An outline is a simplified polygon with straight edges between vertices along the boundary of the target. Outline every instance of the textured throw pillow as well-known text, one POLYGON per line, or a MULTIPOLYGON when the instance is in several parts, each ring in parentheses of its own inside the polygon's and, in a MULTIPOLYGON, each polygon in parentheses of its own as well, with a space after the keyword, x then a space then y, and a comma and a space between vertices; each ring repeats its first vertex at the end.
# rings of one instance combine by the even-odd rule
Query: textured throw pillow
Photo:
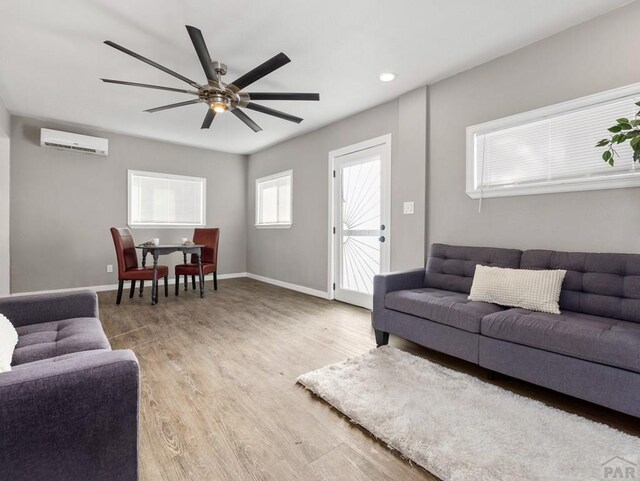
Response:
POLYGON ((482 301, 510 307, 518 307, 531 310, 549 313, 560 314, 559 301, 562 283, 567 270, 535 270, 502 268, 477 265, 473 279, 469 300, 476 301, 482 301))
POLYGON ((18 340, 18 334, 14 327, 4 315, 0 314, 0 373, 10 371, 11 369, 11 362, 14 350, 18 340))

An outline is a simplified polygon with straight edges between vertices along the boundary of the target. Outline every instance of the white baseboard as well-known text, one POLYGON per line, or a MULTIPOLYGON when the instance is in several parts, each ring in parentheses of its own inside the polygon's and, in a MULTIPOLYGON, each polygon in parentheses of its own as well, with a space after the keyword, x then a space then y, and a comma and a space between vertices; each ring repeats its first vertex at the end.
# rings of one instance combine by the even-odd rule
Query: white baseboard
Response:
POLYGON ((310 295, 321 298, 325 299, 329 299, 329 294, 326 292, 290 283, 271 278, 265 277, 250 273, 248 273, 245 275, 249 278, 263 282, 310 295))
MULTIPOLYGON (((84 290, 91 290, 97 292, 117 290, 119 284, 113 284, 109 285, 88 286, 80 287, 35 291, 31 291, 9 294, 13 296, 34 295, 39 294, 60 293, 65 292, 72 292, 84 290)), ((245 277, 249 275, 245 272, 241 272, 239 273, 220 274, 217 276, 218 280, 245 277)), ((175 285, 175 277, 170 277, 168 281, 169 285, 175 285)), ((162 282, 160 279, 160 286, 162 286, 162 282)), ((125 285, 128 285, 128 280, 125 285)))

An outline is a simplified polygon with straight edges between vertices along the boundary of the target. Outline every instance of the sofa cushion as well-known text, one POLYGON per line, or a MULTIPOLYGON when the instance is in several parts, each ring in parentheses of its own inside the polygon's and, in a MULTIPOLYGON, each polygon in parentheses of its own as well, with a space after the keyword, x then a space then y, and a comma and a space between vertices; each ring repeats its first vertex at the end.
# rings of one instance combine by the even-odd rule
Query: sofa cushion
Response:
POLYGON ((110 346, 99 319, 93 318, 74 318, 65 320, 23 326, 16 328, 19 338, 13 355, 12 366, 58 357, 73 353, 92 350, 109 350, 110 346))
POLYGON ((566 252, 543 250, 527 250, 522 255, 521 269, 563 269, 567 271, 563 284, 559 303, 560 309, 597 316, 608 317, 626 321, 640 322, 640 254, 613 254, 566 252))
POLYGON ((500 311, 505 310, 494 304, 470 301, 466 294, 429 288, 395 291, 385 295, 385 307, 389 309, 402 312, 474 333, 480 333, 480 321, 483 316, 500 311))
POLYGON ((521 251, 514 249, 454 246, 442 244, 432 244, 428 258, 425 277, 425 287, 469 294, 471 287, 476 265, 511 268, 520 268, 521 251))
POLYGON ((602 364, 614 366, 640 373, 640 324, 608 318, 567 311, 557 314, 542 313, 519 308, 506 310, 483 317, 481 324, 481 333, 485 336, 515 343, 602 364))

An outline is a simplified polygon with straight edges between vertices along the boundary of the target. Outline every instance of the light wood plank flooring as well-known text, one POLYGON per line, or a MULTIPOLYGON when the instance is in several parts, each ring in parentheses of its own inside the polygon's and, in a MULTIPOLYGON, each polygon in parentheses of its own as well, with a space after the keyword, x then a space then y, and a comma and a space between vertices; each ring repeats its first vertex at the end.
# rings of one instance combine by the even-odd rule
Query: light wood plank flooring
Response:
MULTIPOLYGON (((148 289, 143 298, 125 296, 120 306, 115 306, 115 292, 100 292, 101 319, 114 349, 133 349, 140 360, 142 374, 141 427, 141 477, 142 481, 219 480, 311 480, 388 481, 435 480, 432 475, 403 459, 339 413, 295 383, 296 377, 303 373, 366 351, 374 346, 369 311, 337 302, 327 301, 248 279, 230 279, 219 282, 219 291, 215 292, 208 281, 205 299, 199 299, 195 291, 181 292, 179 297, 161 297, 158 306, 150 306, 148 289)), ((640 435, 640 429, 632 418, 511 379, 500 377, 494 383, 562 408, 640 435)), ((393 337, 392 345, 474 375, 485 376, 483 369, 393 337)))

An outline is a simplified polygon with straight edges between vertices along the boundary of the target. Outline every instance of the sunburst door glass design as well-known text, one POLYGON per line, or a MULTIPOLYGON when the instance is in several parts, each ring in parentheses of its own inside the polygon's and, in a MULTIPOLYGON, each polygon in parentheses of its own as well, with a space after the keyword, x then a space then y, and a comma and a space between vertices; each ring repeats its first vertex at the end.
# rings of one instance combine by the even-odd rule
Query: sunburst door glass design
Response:
POLYGON ((380 234, 381 216, 381 164, 379 156, 361 159, 356 163, 343 165, 341 178, 342 208, 342 239, 340 288, 369 294, 373 294, 373 277, 380 272, 380 243, 377 238, 380 234))

